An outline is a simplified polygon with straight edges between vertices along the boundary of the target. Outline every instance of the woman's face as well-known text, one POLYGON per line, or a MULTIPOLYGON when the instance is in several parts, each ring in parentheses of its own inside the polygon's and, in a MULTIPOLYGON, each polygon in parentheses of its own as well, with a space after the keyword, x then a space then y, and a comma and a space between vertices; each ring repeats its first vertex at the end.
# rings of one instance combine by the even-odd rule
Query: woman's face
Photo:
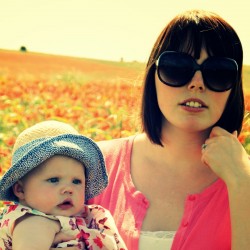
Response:
MULTIPOLYGON (((211 128, 220 118, 224 110, 231 90, 223 92, 215 92, 207 88, 204 84, 201 71, 196 71, 190 82, 181 87, 171 87, 161 82, 155 72, 155 80, 158 103, 160 109, 165 119, 163 121, 163 128, 166 127, 173 126, 190 132, 203 131, 211 128)), ((200 57, 197 63, 201 64, 208 56, 205 50, 202 48, 200 57)))

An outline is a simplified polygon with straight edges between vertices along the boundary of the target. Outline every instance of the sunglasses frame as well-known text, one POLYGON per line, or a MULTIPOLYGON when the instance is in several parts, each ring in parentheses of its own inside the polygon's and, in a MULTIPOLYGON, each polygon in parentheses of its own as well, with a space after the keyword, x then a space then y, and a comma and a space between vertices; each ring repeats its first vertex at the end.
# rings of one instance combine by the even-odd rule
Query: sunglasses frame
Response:
POLYGON ((196 71, 200 70, 202 74, 203 80, 206 87, 211 90, 217 92, 223 92, 232 89, 233 85, 237 82, 238 74, 238 65, 236 61, 234 59, 226 57, 221 57, 213 56, 209 57, 202 62, 202 64, 198 64, 194 58, 189 54, 183 52, 173 51, 164 51, 164 52, 160 54, 160 55, 156 61, 155 64, 157 68, 157 75, 161 82, 169 86, 174 87, 181 87, 185 85, 191 81, 196 71), (164 81, 164 80, 161 75, 160 71, 161 67, 160 64, 162 60, 166 54, 175 54, 179 56, 182 55, 189 59, 191 64, 192 62, 192 70, 189 75, 188 78, 178 83, 171 83, 164 81), (209 61, 210 61, 213 60, 215 61, 218 60, 229 62, 235 67, 235 79, 232 80, 231 84, 227 88, 221 89, 217 89, 212 86, 211 85, 207 80, 206 73, 204 72, 204 68, 209 61))

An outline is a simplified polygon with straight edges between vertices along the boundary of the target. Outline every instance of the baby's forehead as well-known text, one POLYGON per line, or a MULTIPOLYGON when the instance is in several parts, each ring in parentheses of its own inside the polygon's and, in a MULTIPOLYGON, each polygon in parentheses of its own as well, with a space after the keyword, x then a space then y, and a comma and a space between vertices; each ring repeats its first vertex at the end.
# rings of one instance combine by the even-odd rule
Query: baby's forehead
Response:
POLYGON ((56 174, 60 174, 66 168, 67 168, 71 171, 68 172, 74 174, 75 170, 78 174, 82 172, 82 169, 84 174, 85 172, 85 167, 82 162, 79 161, 72 157, 61 155, 54 155, 40 164, 29 172, 26 176, 36 175, 43 174, 49 174, 51 173, 56 174))
POLYGON ((76 159, 75 158, 64 155, 54 155, 39 165, 40 166, 50 167, 50 169, 52 169, 57 166, 57 167, 64 166, 64 167, 67 166, 71 167, 74 166, 81 166, 81 168, 85 169, 85 167, 83 163, 76 159))

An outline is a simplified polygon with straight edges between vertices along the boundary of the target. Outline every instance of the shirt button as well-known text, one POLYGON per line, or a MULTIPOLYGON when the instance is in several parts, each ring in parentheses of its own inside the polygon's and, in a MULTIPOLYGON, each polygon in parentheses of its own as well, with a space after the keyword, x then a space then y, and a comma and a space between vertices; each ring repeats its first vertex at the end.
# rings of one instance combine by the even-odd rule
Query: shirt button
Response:
POLYGON ((196 196, 194 195, 190 195, 188 199, 190 200, 188 201, 195 201, 196 200, 196 196))
POLYGON ((187 227, 189 223, 187 222, 189 221, 186 221, 182 223, 183 228, 184 227, 187 227))
POLYGON ((148 200, 145 198, 143 198, 142 201, 145 205, 148 205, 148 200))

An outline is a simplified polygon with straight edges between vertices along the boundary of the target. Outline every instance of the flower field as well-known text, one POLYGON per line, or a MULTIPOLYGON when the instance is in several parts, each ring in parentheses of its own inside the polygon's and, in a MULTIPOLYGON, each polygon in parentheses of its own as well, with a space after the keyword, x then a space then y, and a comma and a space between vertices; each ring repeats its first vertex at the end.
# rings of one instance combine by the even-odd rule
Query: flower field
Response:
POLYGON ((101 140, 121 137, 135 133, 138 129, 136 122, 136 113, 140 97, 140 81, 139 79, 142 74, 143 65, 138 63, 115 63, 98 61, 88 59, 84 60, 64 57, 14 52, 0 51, 0 154, 0 174, 6 171, 10 164, 11 150, 17 136, 20 132, 29 126, 37 122, 50 119, 54 119, 68 122, 82 133, 96 140, 101 140))
MULTIPOLYGON (((7 170, 10 165, 11 151, 16 138, 21 131, 37 122, 50 119, 54 119, 67 122, 72 125, 82 133, 97 141, 127 136, 135 133, 140 130, 140 126, 138 122, 138 116, 141 94, 141 81, 143 76, 144 64, 136 62, 127 63, 125 62, 110 62, 97 60, 76 58, 49 55, 33 53, 26 53, 0 50, 0 171, 0 176, 7 170)), ((239 138, 248 151, 250 153, 250 139, 248 136, 250 129, 250 124, 247 117, 245 122, 243 131, 239 138)), ((249 83, 250 75, 250 68, 245 67, 244 80, 249 83)), ((250 91, 246 88, 246 108, 249 110, 250 91)))

